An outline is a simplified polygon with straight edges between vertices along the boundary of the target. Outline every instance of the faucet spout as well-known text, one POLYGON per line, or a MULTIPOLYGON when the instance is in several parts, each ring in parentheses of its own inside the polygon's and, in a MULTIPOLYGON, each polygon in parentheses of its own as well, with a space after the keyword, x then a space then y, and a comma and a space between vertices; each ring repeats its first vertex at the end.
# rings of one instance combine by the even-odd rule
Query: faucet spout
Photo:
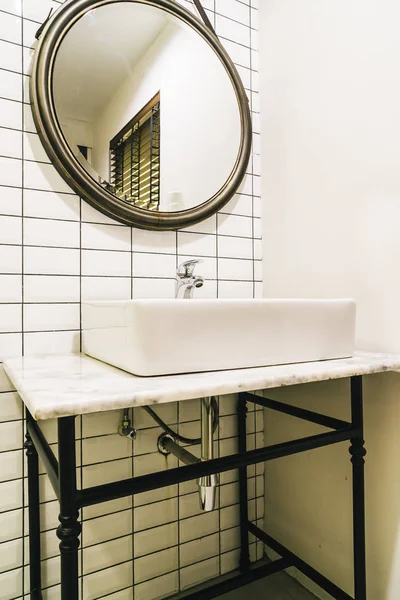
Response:
POLYGON ((200 259, 191 259, 193 260, 186 261, 179 266, 176 272, 176 291, 175 298, 192 299, 195 289, 201 288, 204 284, 204 278, 194 274, 195 266, 200 262, 204 262, 200 259))

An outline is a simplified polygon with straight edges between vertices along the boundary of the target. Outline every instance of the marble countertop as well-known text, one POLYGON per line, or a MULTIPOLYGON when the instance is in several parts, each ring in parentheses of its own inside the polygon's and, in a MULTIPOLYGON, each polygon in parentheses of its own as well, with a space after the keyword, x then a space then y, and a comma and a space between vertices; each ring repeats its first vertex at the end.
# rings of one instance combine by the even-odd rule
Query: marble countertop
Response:
POLYGON ((57 355, 45 355, 10 359, 5 361, 4 368, 28 409, 36 420, 41 420, 124 408, 186 400, 207 396, 258 390, 388 371, 400 370, 400 355, 364 353, 359 352, 352 358, 244 369, 152 377, 138 377, 81 354, 57 355))

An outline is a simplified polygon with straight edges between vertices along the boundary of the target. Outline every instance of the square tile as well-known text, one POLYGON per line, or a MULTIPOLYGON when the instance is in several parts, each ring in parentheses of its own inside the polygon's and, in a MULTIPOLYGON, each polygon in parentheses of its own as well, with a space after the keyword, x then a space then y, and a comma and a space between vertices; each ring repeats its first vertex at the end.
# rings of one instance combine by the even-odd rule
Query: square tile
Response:
POLYGON ((249 238, 243 238, 224 236, 218 236, 218 256, 222 258, 240 258, 253 259, 253 240, 249 238))
POLYGON ((2 543, 20 538, 22 538, 22 534, 23 530, 22 525, 22 509, 4 513, 0 513, 0 543, 2 543))
POLYGON ((85 600, 95 600, 102 595, 106 595, 125 587, 131 586, 133 584, 132 577, 132 567, 130 562, 122 564, 85 576, 83 582, 84 596, 85 600))
POLYGON ((21 0, 0 0, 0 10, 6 12, 10 13, 14 15, 21 16, 21 0))
MULTIPOLYGON (((0 68, 19 73, 23 72, 22 71, 22 47, 14 43, 10 43, 0 38, 0 68)), ((1 23, 2 19, 0 21, 0 32, 2 28, 1 23)))
POLYGON ((80 352, 80 335, 78 331, 68 331, 52 332, 27 333, 24 334, 24 347, 26 356, 31 356, 37 354, 66 354, 80 352))
POLYGON ((46 153, 38 135, 34 133, 25 132, 23 136, 24 138, 24 160, 43 162, 44 163, 51 163, 50 159, 46 153))
POLYGON ((126 535, 117 539, 102 543, 83 549, 83 571, 84 575, 112 567, 114 565, 132 560, 132 535, 126 535))
POLYGON ((135 532, 140 531, 178 520, 178 502, 176 498, 172 498, 164 501, 159 502, 156 506, 148 505, 135 508, 134 513, 134 528, 135 532))
POLYGON ((233 0, 228 4, 223 0, 216 0, 215 7, 216 12, 224 16, 239 22, 240 23, 249 26, 250 24, 250 10, 249 6, 241 2, 242 1, 233 0))
POLYGON ((216 235, 206 235, 183 232, 178 232, 178 253, 183 255, 198 256, 216 256, 216 235))
POLYGON ((21 420, 5 423, 0 423, 0 452, 8 452, 12 450, 19 450, 23 439, 22 422, 21 420))
POLYGON ((15 216, 0 216, 0 244, 19 245, 22 243, 22 218, 15 216))
POLYGON ((55 6, 56 3, 51 0, 23 0, 23 10, 24 18, 34 21, 41 24, 47 17, 50 11, 50 9, 54 9, 57 5, 55 6))
POLYGON ((79 304, 44 304, 25 304, 24 309, 24 327, 25 331, 48 331, 75 330, 79 329, 80 323, 80 308, 79 304))
POLYGON ((118 277, 83 277, 81 281, 82 285, 82 301, 95 300, 123 300, 131 298, 132 288, 132 282, 130 278, 118 277))
POLYGON ((246 237, 251 238, 253 233, 252 228, 252 219, 248 217, 232 215, 218 214, 218 233, 222 235, 241 237, 246 237))
POLYGON ((128 510, 112 514, 111 514, 88 520, 83 521, 83 536, 85 549, 97 544, 100 544, 107 541, 121 537, 132 531, 132 510, 128 510))
POLYGON ((107 225, 87 223, 82 223, 82 248, 89 249, 106 250, 131 251, 131 233, 130 228, 120 225, 107 225))
POLYGON ((22 161, 17 159, 2 157, 0 157, 0 178, 1 184, 7 186, 20 187, 22 183, 22 161))
POLYGON ((135 600, 153 600, 168 597, 178 591, 179 587, 179 577, 177 571, 164 575, 140 584, 135 585, 135 600))
POLYGON ((0 304, 0 332, 4 333, 19 332, 22 330, 22 318, 21 305, 17 304, 0 304))
POLYGON ((22 248, 19 246, 4 245, 0 245, 0 273, 22 273, 22 248))
POLYGON ((0 574, 0 588, 7 599, 8 598, 20 598, 23 592, 22 589, 22 569, 18 569, 10 571, 0 574))
POLYGON ((51 246, 57 247, 80 248, 80 227, 79 222, 32 218, 24 218, 24 243, 29 246, 40 246, 44 247, 51 246))
MULTIPOLYGON (((35 35, 40 25, 39 23, 27 19, 23 19, 23 32, 22 37, 23 41, 23 45, 27 47, 33 47, 36 43, 35 35)), ((37 3, 40 4, 40 2, 37 3)))
POLYGON ((247 47, 251 46, 250 45, 250 28, 247 26, 225 17, 218 15, 216 17, 216 31, 218 35, 224 38, 232 41, 247 47))
POLYGON ((15 158, 22 158, 22 133, 11 129, 4 128, 0 128, 0 155, 4 157, 15 158))
POLYGON ((9 452, 0 454, 0 482, 6 482, 14 479, 18 479, 22 477, 22 467, 23 455, 22 450, 17 450, 9 452))
POLYGON ((135 299, 148 298, 175 298, 175 289, 176 285, 174 279, 145 279, 135 278, 133 286, 133 295, 135 299))
POLYGON ((176 238, 177 234, 173 231, 168 231, 164 232, 133 229, 133 251, 142 252, 147 252, 160 254, 165 253, 170 254, 176 252, 176 238))
POLYGON ((22 334, 18 333, 0 333, 0 362, 8 358, 22 355, 22 334))
POLYGON ((219 281, 219 298, 253 298, 253 283, 248 281, 219 281))
POLYGON ((67 185, 58 173, 53 165, 49 164, 45 164, 40 162, 26 161, 24 165, 24 183, 25 187, 36 190, 55 192, 71 193, 72 192, 71 188, 67 185))
POLYGON ((176 522, 135 533, 134 540, 134 553, 136 559, 143 555, 148 555, 173 546, 177 546, 178 542, 178 523, 176 522))
POLYGON ((205 513, 186 519, 181 520, 179 524, 180 530, 180 542, 183 543, 200 538, 206 535, 214 533, 219 530, 219 516, 218 511, 214 511, 205 513))
POLYGON ((79 275, 80 269, 80 257, 79 250, 72 249, 54 248, 30 247, 25 247, 24 252, 25 274, 35 274, 52 275, 56 274, 65 275, 79 275))
POLYGON ((0 483, 0 513, 7 511, 11 511, 22 507, 22 495, 23 491, 22 486, 22 479, 16 479, 0 483))
POLYGON ((16 100, 14 101, 22 102, 22 83, 23 85, 22 75, 17 73, 0 69, 0 96, 5 99, 16 100))
POLYGON ((134 562, 134 578, 135 584, 137 584, 150 579, 173 571, 178 568, 178 548, 174 547, 163 551, 155 552, 141 558, 136 559, 134 562))
POLYGON ((172 278, 175 276, 176 268, 176 254, 162 254, 140 253, 133 253, 132 258, 133 264, 132 268, 134 277, 141 277, 152 278, 156 277, 165 278, 172 278))
POLYGON ((79 215, 80 201, 78 197, 72 193, 68 194, 60 193, 49 191, 41 191, 26 189, 24 191, 24 216, 29 217, 66 220, 79 221, 79 215))
POLYGON ((219 276, 221 280, 249 281, 253 281, 253 260, 237 259, 232 259, 222 258, 218 260, 218 264, 219 276))
POLYGON ((19 396, 16 392, 2 392, 0 395, 0 420, 1 422, 18 420, 22 419, 23 413, 21 400, 19 396))
POLYGON ((79 277, 67 276, 35 275, 24 275, 24 301, 28 303, 41 302, 79 302, 80 298, 80 282, 79 277))
MULTIPOLYGON (((0 38, 3 40, 12 42, 15 44, 21 44, 21 18, 15 14, 11 14, 3 12, 1 13, 0 26, 0 38)), ((9 6, 12 8, 12 1, 9 6)))
POLYGON ((82 250, 82 275, 87 276, 100 276, 131 277, 131 256, 129 252, 106 251, 90 250, 82 250))
POLYGON ((180 564, 181 568, 188 566, 218 555, 219 553, 219 533, 218 533, 184 544, 182 544, 180 548, 180 564))
POLYGON ((0 186, 0 214, 7 215, 11 215, 20 216, 22 213, 22 189, 13 187, 0 186))
POLYGON ((184 589, 217 577, 220 573, 219 568, 219 557, 216 557, 181 569, 181 588, 184 589))

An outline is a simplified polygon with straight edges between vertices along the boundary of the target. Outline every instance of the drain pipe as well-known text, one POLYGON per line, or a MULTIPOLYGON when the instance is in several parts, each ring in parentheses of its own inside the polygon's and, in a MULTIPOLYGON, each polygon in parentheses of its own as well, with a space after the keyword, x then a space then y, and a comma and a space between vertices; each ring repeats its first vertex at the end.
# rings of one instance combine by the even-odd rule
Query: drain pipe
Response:
MULTIPOLYGON (((213 443, 213 414, 211 397, 201 399, 201 458, 202 462, 212 460, 214 456, 213 443)), ((207 512, 211 511, 215 508, 216 490, 218 483, 218 474, 205 475, 198 480, 200 504, 201 509, 207 512)))
MULTIPOLYGON (((158 439, 158 448, 159 452, 165 455, 172 454, 187 465, 194 464, 203 461, 208 461, 213 459, 213 430, 215 421, 215 417, 213 409, 213 401, 211 397, 201 399, 201 460, 181 446, 178 445, 170 434, 166 433, 161 434, 158 439)), ((198 481, 200 508, 204 511, 209 512, 215 509, 216 494, 216 490, 218 483, 218 474, 214 474, 200 477, 198 481)))
POLYGON ((181 446, 178 445, 168 433, 164 433, 159 436, 157 445, 158 445, 158 451, 166 456, 172 454, 186 465, 190 465, 201 462, 199 458, 196 457, 181 446))

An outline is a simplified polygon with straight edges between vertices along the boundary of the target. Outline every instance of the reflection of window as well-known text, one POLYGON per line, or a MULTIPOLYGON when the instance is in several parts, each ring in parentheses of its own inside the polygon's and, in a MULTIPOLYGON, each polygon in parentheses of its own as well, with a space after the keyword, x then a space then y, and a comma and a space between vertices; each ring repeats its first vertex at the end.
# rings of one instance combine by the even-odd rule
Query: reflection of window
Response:
POLYGON ((160 192, 160 92, 113 138, 110 144, 111 166, 111 182, 115 189, 115 194, 121 199, 135 206, 151 210, 159 210, 160 192))

